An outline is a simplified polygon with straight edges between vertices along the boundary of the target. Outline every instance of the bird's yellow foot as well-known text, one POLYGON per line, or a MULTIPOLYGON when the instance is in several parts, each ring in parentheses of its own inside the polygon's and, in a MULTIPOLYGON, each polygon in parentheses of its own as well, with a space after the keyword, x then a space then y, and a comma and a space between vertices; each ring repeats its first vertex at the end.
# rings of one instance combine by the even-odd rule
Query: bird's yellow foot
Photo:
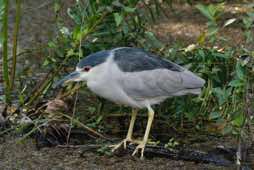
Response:
POLYGON ((135 140, 128 138, 127 138, 123 140, 119 143, 114 145, 109 146, 113 148, 112 149, 111 151, 113 152, 123 145, 125 150, 127 146, 127 143, 134 144, 140 144, 141 142, 142 141, 135 140))
POLYGON ((141 141, 132 154, 133 157, 136 153, 137 153, 140 148, 141 150, 141 155, 140 159, 143 159, 144 155, 144 151, 146 143, 147 142, 141 141))

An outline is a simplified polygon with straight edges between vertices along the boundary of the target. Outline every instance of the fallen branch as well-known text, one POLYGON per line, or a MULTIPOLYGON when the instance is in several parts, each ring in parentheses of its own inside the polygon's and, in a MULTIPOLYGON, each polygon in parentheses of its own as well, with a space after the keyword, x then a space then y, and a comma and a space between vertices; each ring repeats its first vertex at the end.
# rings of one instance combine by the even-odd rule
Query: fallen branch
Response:
MULTIPOLYGON (((230 166, 234 165, 233 159, 234 155, 234 153, 226 153, 219 148, 214 148, 216 149, 210 152, 206 152, 198 150, 188 149, 184 148, 180 148, 168 149, 162 146, 159 146, 147 145, 145 149, 145 157, 150 158, 154 157, 158 157, 172 159, 177 160, 192 161, 198 163, 209 163, 214 164, 218 166, 230 166), (230 155, 231 157, 232 155, 231 159, 227 159, 226 157, 230 155)), ((90 152, 96 152, 99 148, 104 147, 105 147, 105 145, 95 144, 89 144, 85 145, 59 145, 56 147, 63 148, 82 149, 81 158, 85 153, 90 152)), ((128 145, 126 150, 120 149, 116 153, 116 155, 130 154, 134 151, 136 146, 134 145, 128 145)))
MULTIPOLYGON (((162 146, 155 146, 147 145, 145 149, 145 156, 150 157, 162 157, 171 159, 180 160, 191 161, 199 163, 210 163, 221 166, 229 166, 233 164, 233 162, 227 159, 223 158, 223 155, 219 155, 218 153, 212 153, 214 152, 209 153, 197 150, 187 149, 183 148, 177 149, 168 149, 162 146)), ((128 148, 128 152, 132 153, 135 149, 136 146, 132 145, 128 145, 127 150, 128 148)))

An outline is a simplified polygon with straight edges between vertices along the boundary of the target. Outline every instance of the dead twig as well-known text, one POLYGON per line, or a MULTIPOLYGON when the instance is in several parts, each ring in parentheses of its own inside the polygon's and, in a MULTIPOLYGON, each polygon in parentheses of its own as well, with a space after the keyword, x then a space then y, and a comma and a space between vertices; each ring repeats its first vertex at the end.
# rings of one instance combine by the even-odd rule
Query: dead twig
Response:
POLYGON ((103 139, 110 141, 111 141, 113 140, 109 138, 94 130, 85 125, 81 122, 74 118, 72 118, 72 117, 65 114, 61 113, 58 112, 58 114, 71 120, 71 119, 74 121, 72 122, 77 124, 89 132, 103 139))
POLYGON ((68 146, 70 137, 73 121, 76 110, 76 106, 78 97, 78 91, 75 96, 75 99, 73 109, 72 116, 70 120, 70 126, 68 132, 66 144, 67 143, 68 146))

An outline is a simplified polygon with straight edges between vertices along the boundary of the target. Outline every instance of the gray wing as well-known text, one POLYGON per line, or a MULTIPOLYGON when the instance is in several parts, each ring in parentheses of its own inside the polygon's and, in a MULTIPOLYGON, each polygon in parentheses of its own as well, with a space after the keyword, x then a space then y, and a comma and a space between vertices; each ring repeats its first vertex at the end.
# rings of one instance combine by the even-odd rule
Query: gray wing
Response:
POLYGON ((143 99, 161 97, 173 96, 177 94, 181 94, 181 92, 200 88, 204 85, 205 81, 192 73, 192 72, 186 70, 182 72, 177 72, 166 69, 157 69, 155 70, 145 71, 141 72, 127 73, 123 76, 121 81, 121 85, 126 94, 131 97, 137 99, 143 99))

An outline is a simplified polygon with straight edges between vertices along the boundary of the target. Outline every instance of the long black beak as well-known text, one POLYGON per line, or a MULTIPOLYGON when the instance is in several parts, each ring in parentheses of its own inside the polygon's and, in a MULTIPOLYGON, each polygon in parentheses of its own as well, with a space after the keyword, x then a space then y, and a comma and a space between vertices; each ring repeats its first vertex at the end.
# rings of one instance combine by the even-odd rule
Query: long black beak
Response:
POLYGON ((78 78, 80 77, 80 73, 76 71, 73 72, 66 76, 62 79, 53 84, 53 88, 55 88, 59 86, 61 86, 65 83, 72 81, 74 81, 78 78))

